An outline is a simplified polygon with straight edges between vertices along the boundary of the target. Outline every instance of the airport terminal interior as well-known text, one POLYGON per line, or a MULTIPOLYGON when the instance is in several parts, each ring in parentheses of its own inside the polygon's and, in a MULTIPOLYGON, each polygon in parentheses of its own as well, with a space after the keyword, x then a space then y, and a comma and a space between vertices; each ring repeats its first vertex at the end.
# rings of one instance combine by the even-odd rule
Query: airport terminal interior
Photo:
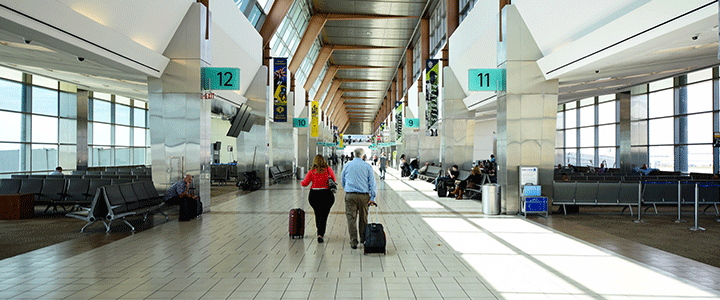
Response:
POLYGON ((530 0, 158 0, 148 1, 72 0, 0 1, 0 299, 666 299, 720 299, 720 88, 719 1, 705 0, 534 1, 530 0), (370 236, 360 245, 350 236, 347 211, 368 192, 347 184, 367 163, 378 207, 368 207, 368 222, 383 224, 384 249, 374 254, 370 236), (301 185, 319 156, 333 169, 338 185, 322 239, 316 221, 319 214, 309 202, 311 187, 301 185), (200 200, 170 197, 189 178, 188 192, 200 200), (303 209, 303 218, 290 210, 303 209))

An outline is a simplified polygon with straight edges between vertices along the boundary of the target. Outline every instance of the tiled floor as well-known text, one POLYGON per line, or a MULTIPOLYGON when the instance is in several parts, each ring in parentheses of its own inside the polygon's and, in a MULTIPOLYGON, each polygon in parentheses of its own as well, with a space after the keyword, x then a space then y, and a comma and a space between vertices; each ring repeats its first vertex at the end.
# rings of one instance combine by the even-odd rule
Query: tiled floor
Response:
POLYGON ((243 195, 229 194, 199 219, 188 222, 171 221, 100 247, 58 259, 47 251, 35 251, 0 261, 0 299, 369 299, 720 299, 719 292, 653 267, 615 254, 607 250, 521 218, 508 216, 490 217, 482 215, 479 202, 438 198, 426 182, 397 180, 397 173, 390 172, 386 181, 379 181, 379 213, 370 216, 384 224, 388 240, 388 254, 363 256, 361 248, 354 250, 349 247, 342 191, 338 192, 329 223, 325 244, 317 244, 312 210, 305 205, 307 213, 306 239, 292 240, 287 235, 288 209, 301 205, 308 192, 294 182, 243 195))

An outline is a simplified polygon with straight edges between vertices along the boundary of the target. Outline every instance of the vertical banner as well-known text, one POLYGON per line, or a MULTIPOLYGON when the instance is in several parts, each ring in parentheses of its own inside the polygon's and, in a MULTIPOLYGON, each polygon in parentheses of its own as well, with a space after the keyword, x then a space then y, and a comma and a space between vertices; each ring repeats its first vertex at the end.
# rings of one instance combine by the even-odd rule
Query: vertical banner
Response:
POLYGON ((274 122, 287 122, 287 58, 273 58, 274 64, 273 82, 274 108, 273 118, 274 122))
POLYGON ((396 129, 397 137, 396 142, 399 143, 402 141, 403 117, 402 119, 403 105, 401 102, 395 109, 396 129))
POLYGON ((311 137, 318 137, 319 135, 319 102, 317 101, 312 101, 311 104, 311 123, 310 121, 311 129, 311 137))
POLYGON ((426 110, 425 114, 426 122, 426 136, 438 136, 438 103, 439 69, 439 60, 435 59, 428 59, 426 62, 426 72, 425 76, 426 84, 426 89, 425 93, 426 97, 426 110))
POLYGON ((339 144, 339 148, 344 148, 344 145, 343 134, 339 134, 339 141, 338 139, 339 144))

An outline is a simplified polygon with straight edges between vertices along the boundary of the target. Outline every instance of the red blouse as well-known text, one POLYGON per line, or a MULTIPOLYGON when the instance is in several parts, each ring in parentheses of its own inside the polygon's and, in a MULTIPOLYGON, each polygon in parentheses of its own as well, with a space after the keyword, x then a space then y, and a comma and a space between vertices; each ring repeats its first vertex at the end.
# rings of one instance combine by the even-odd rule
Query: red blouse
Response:
POLYGON ((309 185, 311 181, 312 183, 311 189, 328 189, 327 181, 328 183, 328 176, 337 182, 334 173, 332 169, 328 167, 327 172, 323 172, 311 170, 306 174, 305 179, 301 183, 302 186, 305 187, 309 185))

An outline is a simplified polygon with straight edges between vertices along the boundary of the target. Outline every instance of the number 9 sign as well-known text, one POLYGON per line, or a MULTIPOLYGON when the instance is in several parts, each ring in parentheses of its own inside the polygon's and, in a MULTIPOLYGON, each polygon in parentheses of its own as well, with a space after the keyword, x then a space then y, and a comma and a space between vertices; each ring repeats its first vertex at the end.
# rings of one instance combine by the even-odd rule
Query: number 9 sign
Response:
POLYGON ((417 118, 406 118, 405 121, 405 127, 410 128, 419 128, 419 119, 417 118))

